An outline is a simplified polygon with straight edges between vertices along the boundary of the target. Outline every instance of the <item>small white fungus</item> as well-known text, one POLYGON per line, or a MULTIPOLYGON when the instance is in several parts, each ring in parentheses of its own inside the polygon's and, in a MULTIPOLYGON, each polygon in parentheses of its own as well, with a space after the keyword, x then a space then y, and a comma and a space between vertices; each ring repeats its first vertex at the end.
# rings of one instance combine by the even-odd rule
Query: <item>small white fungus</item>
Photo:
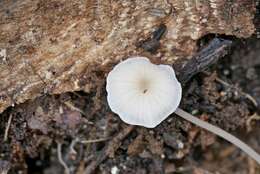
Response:
POLYGON ((173 112, 183 118, 193 123, 198 126, 216 134, 235 145, 245 152, 259 164, 260 164, 260 155, 250 147, 239 139, 229 133, 194 116, 179 108, 178 108, 181 98, 182 89, 180 84, 176 78, 174 71, 171 66, 165 65, 156 65, 152 63, 146 57, 132 57, 116 65, 112 71, 108 75, 106 88, 108 95, 108 103, 112 111, 118 114, 122 120, 129 124, 142 126, 152 128, 156 126, 166 118, 173 112))
POLYGON ((107 97, 109 105, 112 111, 118 114, 123 121, 129 124, 143 126, 149 128, 153 128, 159 124, 176 110, 181 100, 182 89, 180 84, 176 78, 175 73, 172 67, 168 65, 158 65, 151 63, 146 57, 132 57, 116 65, 108 75, 106 88, 108 95, 107 97))

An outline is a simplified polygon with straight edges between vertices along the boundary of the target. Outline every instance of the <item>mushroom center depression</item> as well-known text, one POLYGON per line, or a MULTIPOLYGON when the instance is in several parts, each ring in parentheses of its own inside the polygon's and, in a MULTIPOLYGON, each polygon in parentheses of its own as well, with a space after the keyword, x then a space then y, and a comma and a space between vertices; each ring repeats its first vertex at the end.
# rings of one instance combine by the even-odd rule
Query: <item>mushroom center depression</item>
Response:
POLYGON ((139 78, 138 89, 144 94, 146 94, 149 90, 149 88, 151 84, 150 85, 150 80, 145 78, 141 78, 140 80, 139 78))

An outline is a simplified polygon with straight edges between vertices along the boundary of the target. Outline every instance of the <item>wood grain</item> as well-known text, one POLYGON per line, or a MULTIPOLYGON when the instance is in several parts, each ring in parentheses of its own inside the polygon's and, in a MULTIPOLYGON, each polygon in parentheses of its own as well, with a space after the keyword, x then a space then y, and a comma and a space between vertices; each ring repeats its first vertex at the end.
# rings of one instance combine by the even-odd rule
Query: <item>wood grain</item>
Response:
POLYGON ((233 1, 219 0, 137 0, 129 1, 123 0, 119 1, 113 0, 81 0, 77 1, 59 0, 17 0, 13 1, 3 0, 0 5, 0 114, 8 107, 45 94, 54 94, 80 90, 88 92, 92 90, 96 80, 105 80, 105 74, 119 61, 133 55, 146 56, 153 60, 168 64, 174 64, 177 60, 184 64, 196 53, 197 49, 196 41, 203 36, 210 33, 222 34, 245 38, 253 34, 255 29, 252 21, 255 11, 255 5, 253 0, 244 1, 240 0, 233 1), (156 53, 152 54, 136 46, 138 42, 149 38, 161 23, 166 26, 167 30, 160 40, 160 47, 156 53), (99 71, 103 72, 103 76, 98 76, 99 71))

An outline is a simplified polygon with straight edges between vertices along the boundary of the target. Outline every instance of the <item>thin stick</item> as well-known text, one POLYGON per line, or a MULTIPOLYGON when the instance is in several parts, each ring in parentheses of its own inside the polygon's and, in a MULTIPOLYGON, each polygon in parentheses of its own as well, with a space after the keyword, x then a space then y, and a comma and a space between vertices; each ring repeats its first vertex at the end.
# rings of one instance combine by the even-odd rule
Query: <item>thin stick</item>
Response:
POLYGON ((217 77, 215 78, 216 82, 220 83, 225 86, 231 88, 235 89, 236 91, 242 95, 243 95, 254 104, 255 107, 258 107, 258 102, 249 94, 239 90, 238 88, 232 85, 217 77))
POLYGON ((196 125, 205 129, 221 137, 238 147, 246 153, 251 157, 260 165, 260 155, 250 147, 246 144, 234 136, 223 130, 219 128, 204 121, 197 118, 183 110, 179 108, 174 112, 178 115, 184 119, 191 122, 196 125))
MULTIPOLYGON (((83 111, 75 106, 70 102, 69 101, 65 101, 64 103, 69 109, 80 112, 82 115, 87 116, 87 114, 83 111)), ((93 125, 94 123, 86 119, 87 123, 93 125)))
POLYGON ((71 143, 69 149, 70 147, 70 153, 77 154, 77 152, 74 147, 79 141, 79 139, 78 138, 74 139, 71 143))
POLYGON ((251 123, 253 120, 258 121, 256 120, 260 120, 260 116, 256 113, 253 114, 253 115, 249 117, 246 121, 247 129, 248 132, 251 131, 252 128, 251 123))
POLYGON ((100 139, 86 140, 85 140, 79 141, 84 144, 95 143, 106 141, 110 138, 100 138, 100 139))
POLYGON ((62 144, 61 143, 57 143, 57 151, 58 159, 60 163, 64 168, 65 172, 65 174, 70 174, 70 169, 69 168, 62 158, 62 151, 61 153, 62 149, 62 144))
POLYGON ((11 123, 12 119, 12 114, 10 114, 7 125, 5 131, 4 138, 4 142, 7 141, 8 137, 8 135, 11 123))

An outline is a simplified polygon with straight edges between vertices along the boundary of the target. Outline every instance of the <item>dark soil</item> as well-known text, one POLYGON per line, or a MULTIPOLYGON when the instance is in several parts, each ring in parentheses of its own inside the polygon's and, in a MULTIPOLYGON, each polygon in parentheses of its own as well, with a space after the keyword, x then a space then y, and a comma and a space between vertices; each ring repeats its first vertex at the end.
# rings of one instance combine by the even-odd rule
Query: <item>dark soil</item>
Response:
MULTIPOLYGON (((101 72, 101 80, 96 82, 96 91, 88 94, 81 92, 67 93, 60 95, 44 96, 6 110, 0 117, 0 172, 16 173, 51 174, 64 173, 64 167, 62 163, 66 164, 71 173, 81 174, 86 173, 111 173, 115 174, 122 173, 134 173, 138 174, 155 173, 189 173, 202 174, 219 173, 228 174, 232 173, 243 174, 260 174, 260 167, 244 153, 234 146, 206 131, 197 127, 173 114, 166 120, 154 129, 148 129, 126 125, 114 114, 110 110, 106 102, 105 81, 105 76, 101 72)), ((223 58, 215 65, 209 69, 193 77, 185 86, 181 107, 191 113, 234 134, 260 153, 260 124, 259 120, 260 108, 260 41, 253 37, 245 40, 235 40, 229 55, 223 58)))

